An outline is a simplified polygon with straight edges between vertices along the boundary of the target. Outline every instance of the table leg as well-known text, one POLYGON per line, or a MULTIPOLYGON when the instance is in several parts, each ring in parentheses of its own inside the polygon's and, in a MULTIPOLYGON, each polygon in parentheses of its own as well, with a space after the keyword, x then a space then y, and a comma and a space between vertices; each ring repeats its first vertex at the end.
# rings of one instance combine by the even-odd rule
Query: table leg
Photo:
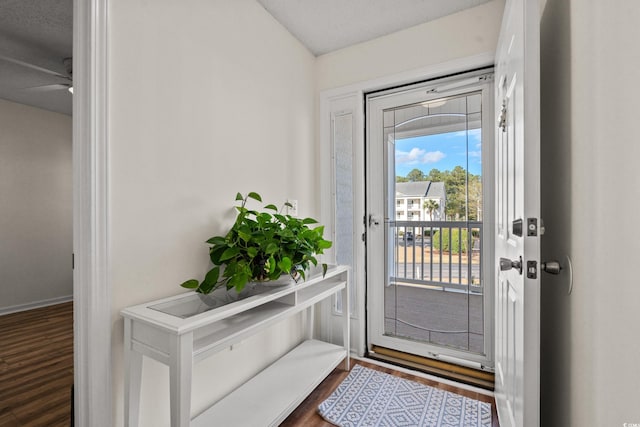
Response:
POLYGON ((315 305, 311 305, 306 311, 306 335, 307 339, 313 339, 315 334, 314 335, 315 321, 315 305))
POLYGON ((350 368, 350 297, 349 286, 350 282, 349 277, 347 272, 347 279, 346 284, 342 292, 342 304, 343 326, 343 344, 345 348, 346 352, 344 370, 348 371, 350 368))
POLYGON ((181 335, 171 335, 172 342, 170 346, 171 350, 170 361, 170 400, 171 422, 171 427, 189 427, 191 419, 191 383, 193 364, 193 333, 189 333, 181 335))
POLYGON ((142 365, 142 354, 135 351, 132 347, 132 339, 131 335, 132 325, 132 320, 128 318, 124 318, 125 328, 124 340, 125 350, 124 358, 125 372, 125 382, 124 386, 125 398, 124 402, 125 422, 125 427, 137 427, 139 423, 139 409, 141 385, 142 365))

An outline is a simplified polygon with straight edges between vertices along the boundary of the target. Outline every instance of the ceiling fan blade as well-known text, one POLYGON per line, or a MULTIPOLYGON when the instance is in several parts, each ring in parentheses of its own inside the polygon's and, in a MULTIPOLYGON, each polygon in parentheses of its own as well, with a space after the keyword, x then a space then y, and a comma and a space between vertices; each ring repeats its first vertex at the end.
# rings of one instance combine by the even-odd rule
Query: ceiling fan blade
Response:
POLYGON ((38 71, 59 77, 69 80, 69 76, 35 65, 9 57, 0 54, 0 60, 3 60, 9 62, 29 68, 38 71))
POLYGON ((67 90, 72 85, 66 84, 52 84, 48 85, 39 86, 24 88, 24 90, 32 91, 37 92, 49 91, 58 90, 67 90))

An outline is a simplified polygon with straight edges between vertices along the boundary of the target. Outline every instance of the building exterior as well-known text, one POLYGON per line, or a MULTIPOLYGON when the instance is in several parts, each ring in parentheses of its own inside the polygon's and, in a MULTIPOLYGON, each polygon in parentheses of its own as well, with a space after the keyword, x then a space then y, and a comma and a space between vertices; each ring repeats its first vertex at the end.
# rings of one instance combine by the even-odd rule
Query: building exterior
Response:
POLYGON ((396 183, 396 221, 440 221, 445 219, 446 195, 444 182, 419 181, 417 182, 406 182, 396 183), (432 210, 429 209, 429 201, 437 203, 432 205, 432 210))

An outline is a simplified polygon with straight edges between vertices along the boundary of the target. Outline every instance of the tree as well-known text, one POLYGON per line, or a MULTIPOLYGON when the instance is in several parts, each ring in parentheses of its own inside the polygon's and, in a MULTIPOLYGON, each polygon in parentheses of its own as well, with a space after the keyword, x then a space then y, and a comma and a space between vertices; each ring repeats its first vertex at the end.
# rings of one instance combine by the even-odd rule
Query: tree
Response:
POLYGON ((446 215, 449 220, 461 220, 466 219, 467 215, 466 214, 467 190, 466 186, 467 182, 467 173, 465 169, 460 166, 456 166, 452 171, 446 171, 445 184, 447 198, 446 215))
POLYGON ((400 176, 396 176, 396 181, 397 183, 408 182, 409 180, 405 177, 400 176))
POLYGON ((482 190, 481 177, 477 175, 469 174, 468 193, 468 213, 470 221, 482 221, 482 190))
POLYGON ((408 173, 406 177, 410 182, 425 181, 426 179, 424 172, 416 168, 412 170, 408 173))
POLYGON ((424 202, 423 207, 429 214, 430 218, 430 221, 433 221, 433 212, 437 211, 440 207, 438 202, 433 199, 429 199, 424 202))
POLYGON ((445 181, 444 177, 446 172, 447 173, 449 172, 447 171, 444 173, 439 170, 440 169, 434 168, 433 167, 427 176, 427 180, 434 182, 441 182, 445 181))

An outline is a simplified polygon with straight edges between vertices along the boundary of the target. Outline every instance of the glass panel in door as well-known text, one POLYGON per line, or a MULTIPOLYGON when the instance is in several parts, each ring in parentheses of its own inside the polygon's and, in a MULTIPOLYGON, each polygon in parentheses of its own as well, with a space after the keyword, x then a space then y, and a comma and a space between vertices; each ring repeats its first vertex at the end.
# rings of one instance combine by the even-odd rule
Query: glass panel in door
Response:
POLYGON ((385 136, 395 150, 388 150, 387 182, 390 189, 387 200, 395 222, 389 222, 390 249, 388 260, 391 280, 385 291, 385 334, 480 353, 484 353, 483 306, 481 274, 482 219, 481 108, 481 93, 472 93, 460 96, 395 108, 385 111, 385 136))
POLYGON ((488 84, 480 84, 474 87, 449 91, 437 98, 429 90, 416 90, 368 97, 368 169, 376 170, 376 161, 380 170, 368 174, 369 212, 382 212, 384 227, 370 227, 367 251, 370 267, 368 282, 369 295, 372 300, 370 315, 379 317, 370 321, 370 344, 432 357, 448 356, 490 366, 490 317, 491 301, 485 290, 485 274, 483 266, 484 226, 485 212, 492 211, 484 207, 483 150, 483 124, 488 125, 483 114, 483 102, 489 95, 488 84), (373 265, 378 258, 383 264, 382 269, 373 265), (383 205, 376 211, 375 202, 383 205), (385 250, 376 249, 381 243, 385 250))

